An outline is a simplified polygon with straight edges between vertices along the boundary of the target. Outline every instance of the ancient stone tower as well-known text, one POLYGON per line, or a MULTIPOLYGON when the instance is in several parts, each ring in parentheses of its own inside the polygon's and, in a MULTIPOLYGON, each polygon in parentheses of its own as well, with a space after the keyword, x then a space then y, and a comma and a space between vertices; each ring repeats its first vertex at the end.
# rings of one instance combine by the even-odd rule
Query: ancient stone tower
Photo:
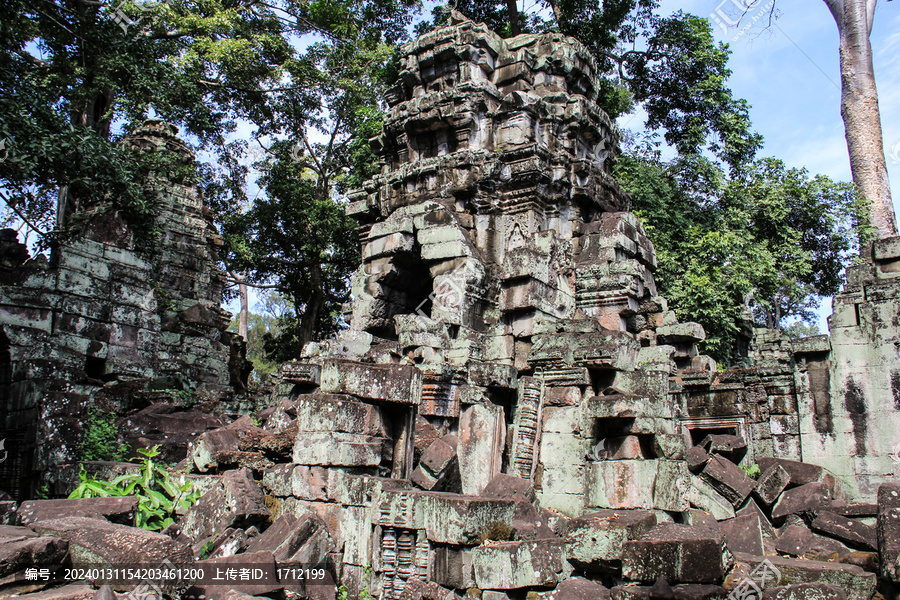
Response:
POLYGON ((685 437, 677 430, 668 377, 679 370, 711 374, 716 364, 696 351, 705 334, 699 325, 678 323, 654 285, 655 252, 610 172, 618 137, 614 126, 596 103, 596 67, 585 47, 561 35, 524 35, 506 40, 457 14, 453 26, 436 30, 407 46, 401 81, 389 96, 390 111, 376 145, 383 159, 382 171, 351 197, 348 213, 358 219, 363 261, 353 278, 352 325, 336 339, 306 347, 302 360, 283 365, 284 393, 297 415, 298 434, 292 457, 301 480, 338 477, 344 485, 378 486, 357 498, 343 497, 323 505, 304 495, 284 501, 315 509, 326 522, 341 521, 346 580, 361 579, 364 566, 374 563, 384 599, 398 598, 408 577, 428 578, 478 545, 476 528, 513 518, 509 501, 488 501, 481 497, 499 475, 513 476, 533 486, 541 505, 575 517, 589 508, 646 508, 663 511, 687 510, 688 473, 684 461, 685 437))
MULTIPOLYGON (((893 374, 862 377, 858 357, 829 372, 829 361, 849 358, 848 349, 867 338, 872 361, 891 366, 892 336, 867 337, 895 308, 886 283, 870 280, 894 274, 898 245, 876 246, 877 273, 869 272, 863 289, 848 285, 833 323, 847 326, 831 350, 826 336, 787 341, 774 334, 757 335, 750 349, 751 367, 723 370, 697 350, 705 331, 695 323, 679 323, 653 284, 654 249, 610 174, 617 133, 596 103, 595 65, 578 41, 556 35, 522 35, 505 40, 454 12, 451 23, 404 47, 405 67, 391 95, 383 133, 375 142, 383 160, 381 172, 351 197, 348 212, 358 219, 362 264, 353 277, 350 327, 334 339, 308 344, 299 359, 282 365, 273 407, 259 414, 264 430, 244 418, 194 439, 188 456, 198 472, 225 474, 185 517, 182 529, 198 547, 210 541, 221 550, 246 534, 237 528, 270 517, 275 521, 247 550, 277 547, 278 562, 325 564, 353 598, 364 590, 381 600, 480 598, 485 599, 647 597, 660 577, 675 586, 674 597, 721 597, 772 560, 796 582, 820 582, 838 571, 859 600, 869 600, 877 578, 857 565, 776 558, 771 548, 798 557, 818 539, 836 559, 853 554, 840 540, 874 549, 873 504, 847 506, 837 477, 860 472, 853 464, 834 474, 799 459, 838 450, 844 460, 856 449, 885 444, 864 418, 868 406, 886 416, 892 398, 866 399, 892 386, 893 374), (856 383, 846 415, 827 385, 849 376, 856 383), (877 312, 854 306, 866 294, 881 294, 877 312), (814 510, 819 538, 798 524, 814 510), (739 468, 760 467, 758 481, 739 468), (858 430, 854 446, 841 431, 858 430), (811 425, 831 435, 809 436, 811 425)), ((897 578, 890 551, 884 577, 897 578)), ((887 466, 864 458, 854 464, 887 466)))
MULTIPOLYGON (((240 345, 226 330, 230 317, 220 308, 224 278, 215 265, 215 252, 221 241, 196 187, 171 183, 161 173, 153 183, 160 188, 159 226, 163 232, 155 258, 136 252, 131 229, 108 204, 82 208, 87 224, 83 233, 59 245, 51 264, 42 258, 32 260, 11 229, 0 232, 0 271, 5 275, 0 290, 0 420, 10 457, 0 464, 0 488, 18 498, 29 496, 38 483, 36 474, 52 475, 56 465, 75 461, 86 415, 100 393, 114 399, 118 389, 142 389, 148 382, 153 389, 204 389, 214 393, 231 391, 229 363, 240 345)), ((124 142, 147 152, 172 152, 182 161, 193 161, 193 154, 176 135, 177 129, 157 121, 148 121, 124 142)), ((105 409, 123 411, 131 407, 112 399, 105 409)))

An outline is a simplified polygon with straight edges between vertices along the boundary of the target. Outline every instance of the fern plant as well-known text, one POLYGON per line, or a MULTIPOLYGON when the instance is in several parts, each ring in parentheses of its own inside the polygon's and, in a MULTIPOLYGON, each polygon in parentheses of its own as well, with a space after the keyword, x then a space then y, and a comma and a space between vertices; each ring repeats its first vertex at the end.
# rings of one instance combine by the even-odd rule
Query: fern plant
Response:
POLYGON ((134 496, 138 498, 137 526, 148 530, 159 531, 173 524, 177 508, 189 509, 199 498, 201 490, 195 490, 190 482, 180 484, 174 480, 169 472, 153 459, 160 454, 158 445, 148 449, 139 449, 138 453, 142 455, 140 469, 136 472, 124 474, 110 481, 101 480, 88 477, 83 467, 79 474, 81 482, 69 496, 70 499, 75 498, 134 496))

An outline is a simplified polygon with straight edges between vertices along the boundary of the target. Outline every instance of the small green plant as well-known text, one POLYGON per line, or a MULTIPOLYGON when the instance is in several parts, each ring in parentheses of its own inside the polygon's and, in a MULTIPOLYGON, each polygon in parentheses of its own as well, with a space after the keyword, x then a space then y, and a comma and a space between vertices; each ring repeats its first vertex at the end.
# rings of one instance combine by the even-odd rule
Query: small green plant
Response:
POLYGON ((209 556, 213 549, 215 544, 216 536, 213 536, 202 546, 201 551, 201 560, 206 560, 209 556))
POLYGON ((198 399, 192 391, 188 389, 168 389, 163 391, 168 393, 176 404, 185 408, 190 408, 198 403, 198 399))
POLYGON ((96 406, 92 406, 89 410, 84 426, 84 435, 77 452, 83 461, 123 461, 129 449, 127 444, 117 442, 118 432, 115 423, 115 413, 111 411, 105 411, 96 406))
POLYGON ((761 471, 759 465, 754 464, 749 466, 747 465, 741 465, 740 467, 744 472, 745 474, 754 479, 758 479, 761 475, 761 471))
POLYGON ((37 499, 49 499, 49 487, 46 483, 37 489, 34 494, 37 499))
POLYGON ((180 485, 173 480, 169 472, 153 460, 159 455, 158 446, 149 449, 139 449, 138 453, 142 455, 140 469, 136 472, 124 474, 110 481, 100 480, 88 477, 83 467, 79 475, 81 481, 77 488, 69 495, 69 499, 80 498, 122 496, 134 496, 138 497, 137 527, 160 532, 174 522, 174 516, 177 508, 187 509, 195 503, 200 495, 200 490, 195 490, 190 482, 180 485))
POLYGON ((372 569, 371 565, 367 564, 364 568, 365 580, 365 584, 363 588, 360 592, 359 600, 374 600, 374 598, 369 591, 369 587, 371 580, 372 573, 372 569))
POLYGON ((173 293, 164 287, 157 281, 151 281, 151 286, 154 290, 157 302, 157 311, 162 317, 166 312, 175 310, 175 303, 173 293))

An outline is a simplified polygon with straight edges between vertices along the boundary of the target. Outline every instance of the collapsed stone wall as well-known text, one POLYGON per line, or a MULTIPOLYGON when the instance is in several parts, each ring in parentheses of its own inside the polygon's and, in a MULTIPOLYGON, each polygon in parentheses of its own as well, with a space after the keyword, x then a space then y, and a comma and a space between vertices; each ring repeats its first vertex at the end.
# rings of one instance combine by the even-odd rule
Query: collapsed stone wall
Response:
POLYGON ((833 313, 828 319, 830 334, 791 340, 781 333, 764 330, 757 330, 751 355, 753 363, 783 379, 791 407, 790 419, 779 427, 796 432, 791 451, 797 458, 830 469, 851 497, 874 502, 879 485, 900 477, 900 355, 898 341, 900 307, 897 299, 900 288, 900 238, 879 239, 874 243, 870 260, 848 267, 844 289, 833 297, 833 313))
MULTIPOLYGON (((272 517, 317 522, 328 534, 336 577, 352 590, 371 589, 382 599, 415 597, 419 579, 452 589, 517 590, 551 587, 579 568, 639 581, 647 575, 621 571, 621 553, 598 559, 597 548, 579 549, 579 527, 594 536, 600 522, 619 522, 654 553, 650 527, 661 540, 687 542, 694 535, 665 524, 697 525, 708 518, 725 529, 754 518, 758 527, 819 505, 841 512, 843 489, 823 468, 795 466, 808 452, 803 429, 806 383, 795 357, 821 358, 820 338, 791 343, 760 331, 749 347, 751 367, 722 371, 696 348, 706 335, 697 323, 679 323, 654 284, 655 251, 610 173, 617 141, 615 127, 596 105, 595 66, 589 53, 574 40, 557 35, 524 35, 506 40, 455 13, 453 26, 436 30, 407 45, 401 81, 389 95, 383 134, 372 143, 382 157, 382 171, 351 196, 347 211, 358 220, 362 263, 352 279, 351 327, 333 339, 308 345, 299 360, 284 364, 264 429, 236 425, 200 436, 188 454, 200 473, 246 467, 259 473, 272 517), (766 471, 758 484, 738 468, 756 464, 766 471)), ((724 557, 717 571, 708 581, 721 581, 732 562, 724 557)), ((726 556, 714 535, 709 557, 726 556)), ((189 521, 210 521, 201 509, 189 521)), ((750 553, 764 556, 762 538, 750 553)), ((698 581, 681 572, 674 581, 698 581)))
MULTIPOLYGON (((200 389, 218 393, 230 390, 230 363, 240 355, 241 344, 226 330, 230 315, 221 309, 223 277, 215 265, 215 251, 221 240, 196 188, 172 183, 161 178, 153 182, 160 190, 159 222, 163 233, 154 259, 136 252, 132 233, 115 211, 106 206, 93 206, 80 215, 87 222, 83 236, 57 244, 49 263, 42 256, 32 259, 11 229, 0 232, 0 266, 4 280, 0 287, 0 414, 9 457, 0 466, 0 488, 17 497, 27 496, 37 485, 36 473, 47 475, 53 466, 74 460, 86 416, 98 393, 114 399, 116 386, 150 382, 154 388, 200 389)), ((148 152, 172 152, 185 162, 194 159, 187 147, 176 137, 176 128, 151 120, 124 142, 148 152)), ((106 408, 123 412, 131 407, 114 403, 106 408)))

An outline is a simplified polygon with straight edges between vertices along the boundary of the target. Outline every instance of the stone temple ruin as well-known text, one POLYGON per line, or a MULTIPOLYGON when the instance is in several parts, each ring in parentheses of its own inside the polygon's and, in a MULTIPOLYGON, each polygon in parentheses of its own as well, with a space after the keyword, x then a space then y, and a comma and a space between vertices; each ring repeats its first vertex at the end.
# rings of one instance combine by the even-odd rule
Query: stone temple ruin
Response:
MULTIPOLYGON (((90 207, 80 215, 88 221, 84 237, 58 245, 48 262, 41 256, 33 260, 12 230, 0 230, 0 271, 4 275, 0 290, 0 411, 8 456, 0 465, 0 488, 16 497, 30 497, 38 487, 37 474, 53 475, 56 466, 73 460, 88 409, 102 397, 108 397, 107 408, 124 414, 134 406, 123 388, 132 387, 126 381, 149 382, 160 389, 182 389, 186 382, 214 394, 231 393, 233 383, 241 387, 242 341, 226 331, 231 316, 221 308, 224 277, 215 267, 216 248, 223 243, 195 188, 160 180, 162 195, 160 221, 164 230, 157 259, 151 263, 134 249, 133 236, 120 217, 107 206, 90 207)), ((194 156, 177 136, 175 127, 150 121, 125 141, 146 152, 171 152, 187 162, 194 156)))
MULTIPOLYGON (((76 563, 76 548, 90 547, 111 564, 164 556, 176 564, 323 566, 328 584, 274 582, 193 588, 187 597, 227 597, 332 598, 340 585, 354 598, 526 600, 679 598, 896 599, 900 550, 900 408, 897 307, 900 237, 876 241, 871 261, 849 268, 846 289, 835 298, 830 335, 793 340, 763 329, 746 341, 750 367, 723 370, 697 349, 705 334, 697 323, 679 323, 654 285, 655 251, 611 174, 616 128, 596 104, 596 66, 584 46, 559 34, 523 35, 505 40, 454 12, 453 22, 407 45, 402 79, 391 93, 383 134, 373 142, 382 157, 383 170, 351 197, 348 211, 358 222, 363 264, 353 276, 349 328, 332 340, 309 344, 298 359, 282 366, 267 409, 203 431, 184 451, 186 477, 206 493, 165 535, 142 532, 139 546, 110 542, 131 529, 128 511, 106 499, 29 501, 18 507, 18 522, 31 528, 0 533, 65 541, 76 563)), ((191 329, 181 344, 224 339, 220 329, 191 329)), ((188 322, 194 296, 182 295, 178 322, 188 322)), ((17 374, 5 390, 14 390, 30 377, 17 374)), ((153 359, 153 373, 167 373, 165 360, 153 359)), ((227 381, 225 359, 218 359, 218 380, 227 381)), ((12 312, 6 287, 1 310, 12 312)))

